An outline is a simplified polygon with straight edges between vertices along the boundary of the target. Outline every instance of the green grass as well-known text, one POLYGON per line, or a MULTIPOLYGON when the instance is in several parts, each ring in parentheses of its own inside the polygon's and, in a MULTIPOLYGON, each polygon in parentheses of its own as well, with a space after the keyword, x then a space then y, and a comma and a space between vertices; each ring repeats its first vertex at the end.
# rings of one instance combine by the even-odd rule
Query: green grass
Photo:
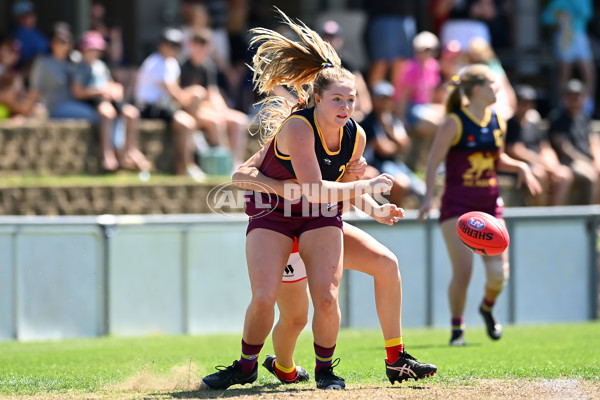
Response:
MULTIPOLYGON (((142 373, 157 377, 168 377, 174 366, 192 374, 191 379, 197 381, 205 374, 213 372, 216 365, 229 364, 239 357, 241 336, 231 335, 147 337, 145 338, 124 338, 108 337, 47 342, 0 342, 0 395, 23 395, 47 392, 92 392, 111 387, 142 373)), ((422 361, 435 363, 440 370, 435 377, 425 382, 429 384, 472 385, 476 379, 581 379, 600 382, 600 321, 583 324, 505 327, 505 336, 498 342, 489 341, 482 328, 471 328, 467 333, 468 346, 463 348, 451 348, 447 346, 449 333, 445 330, 421 329, 405 329, 403 337, 408 351, 422 361)), ((379 331, 341 330, 336 355, 342 359, 336 370, 351 385, 385 385, 383 338, 379 331)), ((299 340, 295 361, 311 372, 314 366, 311 332, 304 332, 299 340)), ((257 385, 270 385, 277 382, 261 368, 257 385)), ((273 352, 269 338, 261 355, 273 352)))

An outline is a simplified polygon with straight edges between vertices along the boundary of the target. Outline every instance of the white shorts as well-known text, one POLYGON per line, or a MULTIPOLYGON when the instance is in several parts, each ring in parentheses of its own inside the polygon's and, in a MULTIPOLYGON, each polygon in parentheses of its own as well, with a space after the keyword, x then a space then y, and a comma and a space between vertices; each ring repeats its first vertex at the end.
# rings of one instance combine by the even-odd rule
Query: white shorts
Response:
POLYGON ((283 274, 282 282, 287 283, 291 283, 300 281, 307 278, 306 270, 305 265, 298 252, 292 252, 289 257, 288 261, 283 274))
POLYGON ((443 47, 451 40, 456 40, 461 43, 461 48, 463 52, 469 48, 470 42, 473 38, 479 37, 483 39, 488 43, 491 43, 491 35, 488 27, 484 22, 475 20, 447 20, 444 24, 441 29, 440 37, 443 47))

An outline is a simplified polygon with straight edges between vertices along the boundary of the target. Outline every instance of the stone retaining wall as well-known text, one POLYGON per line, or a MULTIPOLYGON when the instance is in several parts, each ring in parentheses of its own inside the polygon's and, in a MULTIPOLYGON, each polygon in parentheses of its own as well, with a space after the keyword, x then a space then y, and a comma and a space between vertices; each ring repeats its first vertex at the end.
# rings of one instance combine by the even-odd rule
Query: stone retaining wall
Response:
MULTIPOLYGON (((16 176, 49 175, 60 176, 94 174, 100 174, 97 139, 97 135, 87 122, 72 120, 53 120, 41 122, 32 121, 17 125, 0 124, 0 215, 74 215, 199 213, 210 212, 206 203, 206 197, 213 185, 182 181, 174 184, 155 184, 151 181, 143 184, 120 185, 16 187, 1 185, 1 176, 16 176)), ((171 173, 174 157, 174 151, 170 135, 163 121, 157 120, 142 120, 140 128, 140 148, 153 165, 153 173, 171 173)), ((508 206, 524 206, 523 190, 514 188, 515 181, 509 177, 501 177, 500 182, 504 199, 508 206)), ((248 153, 253 154, 258 148, 257 141, 251 138, 248 153)), ((407 202, 406 208, 416 208, 420 205, 416 199, 407 202)))
MULTIPOLYGON (((68 175, 95 174, 100 172, 99 164, 98 139, 97 133, 87 122, 78 120, 53 120, 51 121, 30 121, 20 124, 4 123, 0 125, 0 174, 5 175, 55 175, 59 176, 68 175)), ((157 120, 145 120, 141 122, 139 138, 140 148, 153 164, 154 172, 172 172, 174 152, 170 136, 167 132, 164 122, 157 120)))
MULTIPOLYGON (((215 186, 206 184, 191 184, 159 185, 146 184, 122 186, 80 186, 0 188, 0 215, 98 215, 105 214, 122 215, 211 213, 206 201, 209 191, 215 186)), ((226 212, 231 210, 226 206, 221 209, 226 212)))

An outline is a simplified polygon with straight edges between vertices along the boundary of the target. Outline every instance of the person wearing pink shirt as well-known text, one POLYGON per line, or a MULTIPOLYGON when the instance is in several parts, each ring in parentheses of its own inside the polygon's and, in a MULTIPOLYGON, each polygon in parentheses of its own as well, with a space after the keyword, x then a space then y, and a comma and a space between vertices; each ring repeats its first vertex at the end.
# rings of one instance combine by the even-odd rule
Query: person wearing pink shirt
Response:
POLYGON ((434 56, 439 46, 439 40, 432 32, 424 31, 415 36, 413 43, 414 55, 412 59, 404 63, 395 85, 396 90, 394 99, 396 104, 396 113, 403 121, 407 130, 415 140, 416 145, 420 142, 428 143, 433 137, 443 117, 443 105, 434 102, 435 92, 441 81, 439 61, 434 56))

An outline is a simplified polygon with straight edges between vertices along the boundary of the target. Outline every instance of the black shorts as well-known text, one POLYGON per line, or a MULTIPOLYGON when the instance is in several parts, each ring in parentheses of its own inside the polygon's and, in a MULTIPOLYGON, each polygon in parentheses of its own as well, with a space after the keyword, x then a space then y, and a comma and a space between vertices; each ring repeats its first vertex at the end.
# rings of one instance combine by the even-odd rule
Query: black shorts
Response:
POLYGON ((169 124, 173 121, 176 110, 168 108, 164 108, 154 105, 150 104, 146 104, 140 107, 140 114, 141 118, 146 119, 159 119, 163 120, 169 124))
MULTIPOLYGON (((113 101, 109 102, 111 103, 117 112, 118 116, 122 114, 123 107, 127 104, 125 102, 121 101, 113 101)), ((95 99, 89 99, 84 102, 88 103, 96 109, 98 108, 99 104, 106 100, 99 99, 93 98, 95 99)))

